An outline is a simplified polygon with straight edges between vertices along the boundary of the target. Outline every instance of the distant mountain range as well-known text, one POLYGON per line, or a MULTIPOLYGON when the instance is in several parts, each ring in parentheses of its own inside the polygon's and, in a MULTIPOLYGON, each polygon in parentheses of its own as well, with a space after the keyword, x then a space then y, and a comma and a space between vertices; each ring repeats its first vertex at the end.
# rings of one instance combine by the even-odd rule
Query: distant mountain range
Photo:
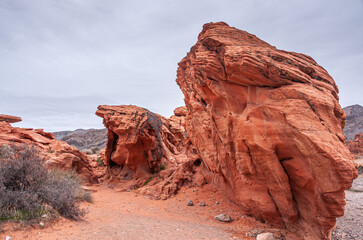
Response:
POLYGON ((343 130, 345 137, 346 135, 346 140, 354 140, 354 136, 359 133, 363 133, 363 107, 357 104, 356 105, 348 106, 343 109, 345 110, 347 115, 346 122, 345 126, 343 130))
POLYGON ((105 147, 107 139, 107 129, 105 128, 103 129, 79 129, 72 131, 64 131, 54 132, 54 134, 57 139, 57 140, 61 140, 66 142, 71 145, 81 150, 84 150, 89 149, 94 152, 97 152, 105 147))

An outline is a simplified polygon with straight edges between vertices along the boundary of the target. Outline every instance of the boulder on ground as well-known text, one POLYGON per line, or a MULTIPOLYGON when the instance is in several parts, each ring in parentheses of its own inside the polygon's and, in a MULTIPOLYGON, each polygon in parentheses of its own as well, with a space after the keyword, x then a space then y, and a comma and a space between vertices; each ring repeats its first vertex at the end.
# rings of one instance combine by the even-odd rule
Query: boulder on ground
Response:
POLYGON ((196 44, 179 64, 177 75, 177 82, 184 94, 187 109, 186 120, 186 130, 191 141, 197 149, 204 164, 216 177, 215 183, 232 200, 241 205, 245 213, 279 227, 285 227, 306 236, 304 239, 329 239, 337 217, 344 215, 345 196, 344 191, 351 186, 353 179, 357 177, 357 172, 352 156, 344 144, 344 137, 342 129, 345 119, 345 114, 338 102, 338 88, 330 75, 310 57, 303 54, 279 50, 253 35, 220 22, 205 24, 196 44))
POLYGON ((13 144, 21 144, 34 145, 38 150, 40 154, 46 161, 47 166, 67 170, 73 170, 80 175, 81 178, 87 183, 94 183, 98 182, 97 177, 94 173, 90 164, 91 161, 88 156, 76 148, 71 146, 65 142, 56 140, 52 133, 44 132, 43 129, 35 129, 12 127, 8 122, 0 122, 0 146, 6 144, 11 146, 13 144))
POLYGON ((184 184, 194 182, 195 176, 194 162, 199 158, 197 152, 188 139, 183 124, 185 123, 183 115, 178 116, 174 115, 169 119, 149 111, 143 108, 131 105, 112 106, 102 105, 98 107, 96 115, 102 117, 104 125, 108 129, 107 136, 107 142, 105 152, 101 151, 101 155, 111 178, 116 183, 122 183, 120 187, 120 191, 130 188, 135 188, 144 187, 138 191, 153 198, 166 198, 171 195, 176 193, 184 184), (128 180, 126 184, 122 182, 128 180))

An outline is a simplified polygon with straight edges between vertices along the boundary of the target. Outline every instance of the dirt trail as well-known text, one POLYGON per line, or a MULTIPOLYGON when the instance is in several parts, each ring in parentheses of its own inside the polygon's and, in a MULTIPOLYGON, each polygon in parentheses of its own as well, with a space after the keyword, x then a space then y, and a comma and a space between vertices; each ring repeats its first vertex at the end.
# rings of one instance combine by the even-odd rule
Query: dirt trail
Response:
MULTIPOLYGON (((94 203, 83 203, 82 207, 87 209, 88 213, 83 221, 78 222, 61 219, 54 224, 46 223, 45 227, 36 226, 17 231, 13 230, 11 224, 3 227, 4 232, 0 233, 0 240, 5 239, 6 236, 10 236, 11 240, 28 239, 82 240, 87 239, 97 240, 120 239, 150 240, 157 239, 243 239, 255 239, 255 234, 261 232, 272 232, 278 238, 281 233, 289 240, 297 239, 293 234, 271 228, 268 224, 263 224, 250 217, 242 216, 240 208, 226 199, 220 192, 208 185, 202 188, 183 188, 178 195, 167 200, 151 200, 133 191, 129 192, 117 192, 105 186, 92 186, 97 191, 93 193, 94 203), (229 223, 216 222, 213 217, 222 213, 230 215, 235 221, 229 223), (194 206, 186 206, 188 200, 194 201, 194 206), (201 201, 205 202, 206 206, 198 206, 201 201)), ((362 239, 363 233, 360 224, 363 218, 363 192, 363 175, 354 181, 352 189, 360 192, 346 191, 347 203, 345 215, 337 220, 337 228, 333 235, 333 240, 355 240, 362 239)))
POLYGON ((345 212, 343 217, 337 219, 337 227, 333 234, 332 240, 363 240, 363 179, 363 174, 360 174, 357 179, 355 179, 352 186, 350 190, 345 191, 346 195, 346 201, 345 212))
POLYGON ((75 240, 96 239, 164 239, 256 239, 246 237, 246 233, 254 229, 262 231, 273 232, 279 237, 279 231, 248 217, 242 217, 238 207, 229 201, 220 193, 209 186, 199 189, 183 189, 176 197, 163 201, 151 200, 134 192, 116 192, 104 186, 94 186, 97 192, 93 193, 94 204, 85 203, 81 205, 89 210, 84 221, 76 222, 63 219, 51 226, 47 224, 44 228, 39 227, 18 231, 9 231, 9 226, 4 228, 5 232, 0 234, 0 239, 10 236, 12 240, 23 239, 70 239, 75 240), (228 223, 218 222, 212 218, 221 213, 229 214, 235 221, 228 223), (194 206, 186 206, 188 200, 194 201, 194 206), (205 201, 207 206, 199 206, 199 201, 205 201))

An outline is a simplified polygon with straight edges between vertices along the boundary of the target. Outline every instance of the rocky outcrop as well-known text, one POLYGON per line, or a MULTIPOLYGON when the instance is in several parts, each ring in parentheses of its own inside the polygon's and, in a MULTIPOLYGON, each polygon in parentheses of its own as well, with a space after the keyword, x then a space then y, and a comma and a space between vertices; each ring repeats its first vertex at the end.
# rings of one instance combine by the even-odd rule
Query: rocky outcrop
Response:
POLYGON ((345 135, 347 140, 352 141, 354 140, 356 134, 363 133, 363 107, 357 104, 345 107, 344 109, 346 113, 346 122, 343 131, 345 135))
POLYGON ((310 57, 303 54, 279 50, 249 33, 230 27, 224 23, 205 24, 196 44, 179 64, 177 75, 177 82, 184 94, 187 109, 186 118, 186 130, 191 141, 198 150, 202 161, 211 172, 215 173, 214 183, 231 199, 241 205, 245 212, 271 224, 299 232, 303 239, 329 239, 336 218, 344 214, 344 190, 349 188, 358 174, 351 155, 344 145, 344 136, 342 131, 345 115, 338 102, 338 89, 332 77, 310 57))
POLYGON ((55 137, 59 140, 67 142, 68 144, 77 148, 84 151, 85 150, 90 150, 94 153, 98 153, 101 149, 105 148, 107 139, 107 129, 76 129, 78 130, 70 131, 64 131, 54 132, 55 137))
POLYGON ((355 135, 354 141, 346 141, 346 145, 347 145, 351 153, 352 153, 358 158, 363 157, 363 133, 360 133, 355 135))
POLYGON ((11 123, 21 122, 22 120, 21 118, 16 116, 6 115, 0 114, 0 122, 4 122, 11 123))
POLYGON ((195 167, 194 161, 198 161, 198 155, 195 149, 191 145, 184 128, 185 120, 184 121, 185 109, 181 108, 175 111, 178 115, 173 115, 169 120, 146 109, 139 107, 130 105, 112 106, 100 105, 95 115, 102 117, 104 125, 108 129, 106 149, 101 155, 108 170, 113 183, 122 183, 119 187, 123 190, 135 187, 135 188, 144 187, 139 190, 155 199, 165 198, 177 192, 183 184, 194 183, 197 177, 195 167))
POLYGON ((76 148, 71 146, 65 142, 56 140, 52 133, 45 132, 41 129, 36 129, 12 127, 8 122, 0 122, 0 146, 5 144, 9 145, 16 144, 21 144, 34 145, 38 149, 40 154, 46 161, 47 166, 66 170, 73 170, 78 173, 85 183, 97 183, 97 177, 90 165, 90 160, 87 155, 83 153, 76 148))

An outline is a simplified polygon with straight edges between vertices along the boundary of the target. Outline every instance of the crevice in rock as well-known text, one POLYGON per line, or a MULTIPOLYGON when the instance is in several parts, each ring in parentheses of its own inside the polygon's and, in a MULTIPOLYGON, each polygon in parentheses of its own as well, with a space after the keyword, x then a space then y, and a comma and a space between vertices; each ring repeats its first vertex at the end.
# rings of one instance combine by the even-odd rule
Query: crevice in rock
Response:
POLYGON ((200 158, 196 159, 193 163, 193 165, 197 167, 201 165, 202 162, 200 158))

